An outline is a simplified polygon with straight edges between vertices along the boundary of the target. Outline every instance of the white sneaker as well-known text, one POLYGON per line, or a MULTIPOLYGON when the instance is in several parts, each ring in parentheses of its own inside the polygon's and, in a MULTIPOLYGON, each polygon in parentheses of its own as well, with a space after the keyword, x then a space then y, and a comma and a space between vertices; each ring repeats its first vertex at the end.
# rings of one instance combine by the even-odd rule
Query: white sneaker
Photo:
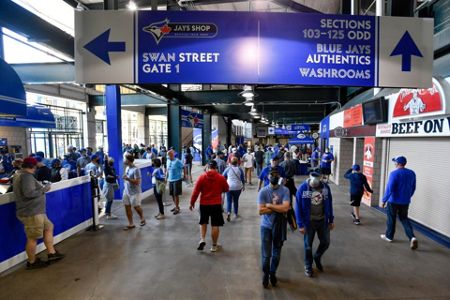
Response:
POLYGON ((106 218, 106 219, 110 220, 108 219, 118 219, 118 216, 117 216, 113 214, 109 214, 111 215, 107 215, 106 218))
POLYGON ((388 242, 392 242, 392 240, 388 238, 387 238, 385 234, 381 234, 380 237, 382 239, 388 242))
POLYGON ((217 252, 219 248, 217 245, 213 245, 210 250, 212 252, 217 252))
POLYGON ((156 219, 159 220, 165 219, 165 215, 159 214, 160 215, 156 216, 156 219))
POLYGON ((414 250, 418 248, 418 240, 414 237, 413 237, 410 242, 410 247, 413 251, 414 250))

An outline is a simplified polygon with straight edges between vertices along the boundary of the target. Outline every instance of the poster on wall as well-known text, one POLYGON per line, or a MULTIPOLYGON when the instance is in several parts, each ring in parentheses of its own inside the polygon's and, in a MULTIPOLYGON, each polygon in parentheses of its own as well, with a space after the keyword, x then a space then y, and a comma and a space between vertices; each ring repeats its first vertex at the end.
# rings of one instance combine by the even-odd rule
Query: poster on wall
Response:
POLYGON ((198 113, 193 112, 181 109, 180 111, 182 127, 189 128, 202 128, 203 126, 203 115, 198 113))
MULTIPOLYGON (((367 177, 367 181, 372 188, 373 178, 374 157, 375 155, 375 137, 365 137, 364 142, 364 147, 363 170, 363 174, 367 177)), ((372 198, 371 194, 366 191, 365 190, 362 201, 367 205, 370 206, 371 204, 371 198, 372 198)))
POLYGON ((362 117, 363 113, 361 104, 358 104, 344 111, 344 128, 358 126, 362 125, 362 117))
POLYGON ((267 127, 257 127, 256 129, 256 133, 258 138, 265 138, 267 135, 267 127))

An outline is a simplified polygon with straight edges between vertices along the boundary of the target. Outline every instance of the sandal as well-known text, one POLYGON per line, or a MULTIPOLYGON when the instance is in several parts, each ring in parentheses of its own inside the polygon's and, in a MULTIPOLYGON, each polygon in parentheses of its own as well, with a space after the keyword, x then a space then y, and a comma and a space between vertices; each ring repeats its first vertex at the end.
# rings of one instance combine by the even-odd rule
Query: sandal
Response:
POLYGON ((129 230, 133 229, 137 226, 134 225, 129 225, 125 227, 122 229, 126 231, 129 230))
POLYGON ((146 225, 146 221, 144 220, 143 219, 140 223, 140 226, 145 226, 146 225))

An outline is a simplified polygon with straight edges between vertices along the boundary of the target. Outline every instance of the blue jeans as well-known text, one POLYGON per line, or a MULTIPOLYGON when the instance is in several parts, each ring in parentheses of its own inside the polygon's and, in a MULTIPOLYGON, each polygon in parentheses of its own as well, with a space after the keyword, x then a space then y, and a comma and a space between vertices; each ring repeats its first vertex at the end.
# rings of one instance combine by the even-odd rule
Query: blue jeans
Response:
POLYGON ((238 205, 239 197, 241 193, 241 190, 229 190, 231 191, 227 192, 227 213, 230 214, 231 212, 231 208, 233 202, 235 216, 236 215, 238 214, 238 205))
POLYGON ((400 221, 401 221, 405 231, 405 233, 410 241, 414 236, 415 238, 411 224, 408 218, 408 214, 409 204, 403 205, 395 204, 388 202, 387 205, 387 224, 386 237, 392 240, 394 237, 396 225, 396 218, 398 213, 400 221))
POLYGON ((261 165, 263 164, 260 164, 256 163, 256 172, 258 177, 259 177, 262 171, 263 166, 261 165))
POLYGON ((265 275, 270 273, 275 274, 277 270, 280 260, 281 254, 282 242, 274 242, 275 237, 273 235, 272 229, 267 228, 261 226, 261 251, 262 269, 265 275))
POLYGON ((328 248, 330 243, 330 231, 324 220, 316 221, 311 220, 310 225, 306 230, 304 237, 304 243, 305 255, 304 259, 305 263, 305 269, 310 270, 312 269, 313 258, 320 261, 321 257, 328 248), (319 239, 319 245, 314 255, 314 257, 312 253, 312 247, 316 231, 319 239))

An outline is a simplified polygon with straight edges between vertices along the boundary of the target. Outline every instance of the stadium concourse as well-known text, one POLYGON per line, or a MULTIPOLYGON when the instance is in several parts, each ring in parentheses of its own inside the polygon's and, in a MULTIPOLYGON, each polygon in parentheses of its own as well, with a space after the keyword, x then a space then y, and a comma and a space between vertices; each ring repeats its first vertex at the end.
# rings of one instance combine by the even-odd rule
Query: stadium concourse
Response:
MULTIPOLYGON (((298 232, 289 232, 283 248, 281 261, 278 271, 278 285, 264 290, 261 285, 260 254, 260 228, 256 202, 257 185, 248 186, 240 200, 240 217, 227 222, 222 229, 219 242, 223 247, 216 253, 209 252, 210 238, 207 234, 207 247, 203 252, 196 249, 199 238, 198 221, 198 209, 191 213, 188 209, 192 188, 184 185, 181 201, 181 212, 178 216, 169 215, 166 219, 159 221, 149 217, 146 226, 127 231, 121 230, 126 221, 122 205, 116 202, 114 206, 114 213, 120 217, 115 220, 100 219, 105 228, 96 232, 82 232, 60 243, 57 248, 67 255, 65 259, 46 268, 29 271, 25 270, 22 264, 4 274, 0 281, 0 299, 154 299, 450 299, 450 261, 449 250, 419 233, 420 248, 415 251, 409 250, 409 242, 399 227, 395 242, 388 243, 380 239, 380 233, 384 233, 386 216, 373 208, 361 207, 362 225, 356 226, 352 223, 347 191, 331 184, 334 201, 335 228, 331 233, 331 246, 323 258, 324 273, 316 272, 313 278, 305 277, 303 259, 303 236, 298 232)), ((144 199, 142 207, 146 216, 152 216, 158 212, 154 197, 144 199)), ((193 170, 194 180, 203 172, 203 168, 195 165, 193 170)), ((295 180, 297 187, 306 176, 296 176, 295 180)))

